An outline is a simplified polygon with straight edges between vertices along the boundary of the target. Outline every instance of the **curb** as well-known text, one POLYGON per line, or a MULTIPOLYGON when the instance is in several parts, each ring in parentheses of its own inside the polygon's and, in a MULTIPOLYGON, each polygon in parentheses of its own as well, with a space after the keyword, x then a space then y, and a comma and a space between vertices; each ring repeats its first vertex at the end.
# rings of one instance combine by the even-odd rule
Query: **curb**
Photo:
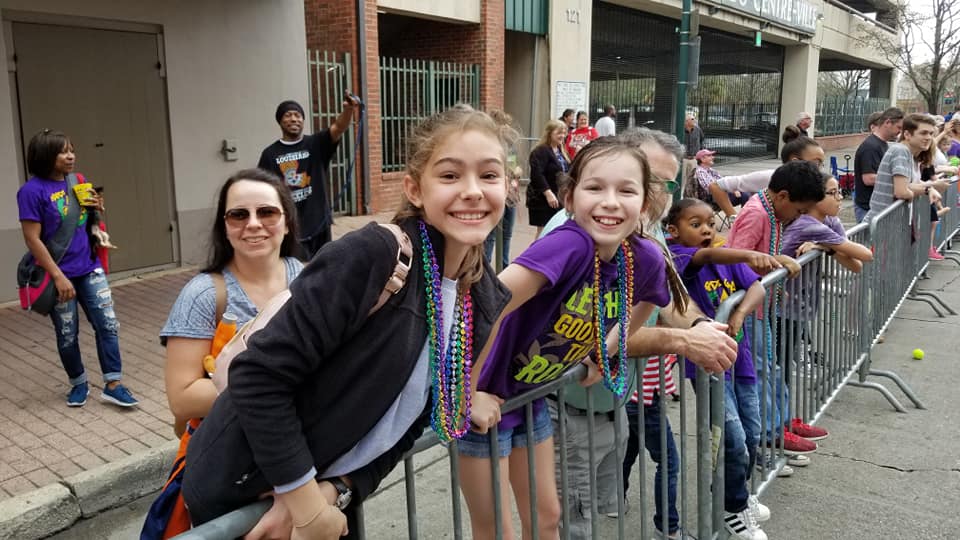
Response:
POLYGON ((43 538, 68 528, 81 518, 88 518, 102 511, 119 506, 156 491, 164 485, 179 444, 179 440, 173 440, 163 445, 81 473, 21 495, 0 502, 0 538, 12 538, 31 540, 43 538))

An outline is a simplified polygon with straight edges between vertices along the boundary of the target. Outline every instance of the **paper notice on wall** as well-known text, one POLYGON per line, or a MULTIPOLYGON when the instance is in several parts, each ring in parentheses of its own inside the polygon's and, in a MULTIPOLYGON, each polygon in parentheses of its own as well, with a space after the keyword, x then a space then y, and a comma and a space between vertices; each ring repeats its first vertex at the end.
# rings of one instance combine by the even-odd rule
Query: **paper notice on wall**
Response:
POLYGON ((587 84, 583 82, 565 81, 557 81, 555 89, 556 97, 556 109, 553 118, 560 118, 564 109, 572 109, 575 111, 587 110, 587 84))

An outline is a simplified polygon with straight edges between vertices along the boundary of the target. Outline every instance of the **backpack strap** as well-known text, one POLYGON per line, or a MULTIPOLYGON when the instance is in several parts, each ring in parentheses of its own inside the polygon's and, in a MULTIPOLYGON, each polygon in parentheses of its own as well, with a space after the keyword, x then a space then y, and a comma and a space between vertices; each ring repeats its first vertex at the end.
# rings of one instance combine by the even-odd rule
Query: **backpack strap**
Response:
POLYGON ((383 289, 377 302, 368 313, 368 316, 379 310, 391 297, 401 290, 405 283, 412 263, 412 243, 408 235, 398 226, 394 224, 379 224, 394 235, 399 245, 394 269, 391 275, 388 279, 383 289))
POLYGON ((210 275, 214 284, 216 296, 215 326, 219 324, 226 309, 227 297, 225 282, 225 278, 221 272, 212 272, 210 275))
POLYGON ((65 195, 68 201, 66 214, 62 219, 60 225, 49 240, 45 244, 49 253, 56 264, 58 264, 66 252, 73 239, 78 224, 81 211, 80 205, 73 188, 78 183, 76 174, 70 173, 65 178, 66 186, 65 195))

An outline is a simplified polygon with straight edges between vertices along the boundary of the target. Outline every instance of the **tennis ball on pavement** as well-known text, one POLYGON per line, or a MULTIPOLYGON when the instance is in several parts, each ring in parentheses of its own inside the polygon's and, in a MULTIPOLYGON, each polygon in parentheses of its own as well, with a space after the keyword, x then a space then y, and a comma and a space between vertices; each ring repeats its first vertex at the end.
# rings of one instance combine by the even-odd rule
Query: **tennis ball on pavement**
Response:
POLYGON ((924 357, 924 351, 918 348, 913 350, 912 355, 913 359, 916 360, 922 360, 924 357))

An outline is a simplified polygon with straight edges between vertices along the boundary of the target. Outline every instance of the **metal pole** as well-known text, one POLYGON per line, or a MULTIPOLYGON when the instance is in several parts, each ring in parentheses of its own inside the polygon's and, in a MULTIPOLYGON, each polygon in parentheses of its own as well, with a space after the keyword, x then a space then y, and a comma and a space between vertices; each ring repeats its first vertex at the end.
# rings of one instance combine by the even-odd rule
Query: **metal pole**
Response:
MULTIPOLYGON (((357 40, 357 53, 360 87, 360 97, 369 108, 369 89, 367 77, 366 40, 365 11, 365 0, 356 0, 357 40)), ((362 138, 362 153, 364 160, 362 169, 363 177, 362 195, 363 203, 363 214, 371 214, 370 197, 370 149, 369 144, 370 136, 362 138)), ((370 133, 369 125, 364 125, 359 128, 366 134, 370 133)), ((360 122, 369 123, 369 115, 361 115, 360 122)))
MULTIPOLYGON (((682 9, 681 18, 678 75, 675 115, 675 134, 682 144, 684 140, 684 124, 686 112, 688 83, 688 73, 690 46, 692 0, 682 0, 682 9)), ((678 183, 682 186, 683 178, 683 167, 681 167, 677 179, 678 183)), ((679 201, 682 196, 681 190, 677 190, 673 195, 675 201, 679 201)))

